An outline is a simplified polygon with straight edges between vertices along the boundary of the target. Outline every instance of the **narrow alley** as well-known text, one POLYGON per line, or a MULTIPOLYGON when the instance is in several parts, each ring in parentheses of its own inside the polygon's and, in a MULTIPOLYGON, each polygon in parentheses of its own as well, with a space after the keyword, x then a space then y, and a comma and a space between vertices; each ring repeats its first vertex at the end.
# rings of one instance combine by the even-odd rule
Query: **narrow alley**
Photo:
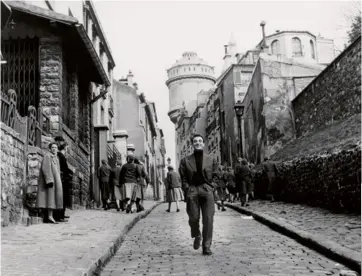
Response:
POLYGON ((203 256, 200 249, 196 251, 192 247, 192 240, 190 236, 185 204, 181 202, 181 212, 176 213, 174 209, 170 213, 166 213, 167 205, 163 203, 157 207, 144 219, 138 222, 128 234, 119 250, 101 273, 102 276, 141 275, 252 275, 339 275, 340 271, 346 269, 343 265, 337 263, 305 247, 293 240, 272 230, 249 217, 240 214, 230 209, 225 212, 215 211, 214 233, 212 249, 213 256, 203 256))

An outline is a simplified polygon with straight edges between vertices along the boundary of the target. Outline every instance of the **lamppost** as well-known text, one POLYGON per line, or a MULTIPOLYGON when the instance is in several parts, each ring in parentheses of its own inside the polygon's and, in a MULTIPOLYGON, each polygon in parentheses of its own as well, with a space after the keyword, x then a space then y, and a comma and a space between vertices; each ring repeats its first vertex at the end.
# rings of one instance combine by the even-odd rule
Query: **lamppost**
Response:
POLYGON ((239 141, 240 148, 239 151, 240 151, 239 154, 240 157, 243 157, 242 142, 241 124, 241 117, 243 116, 244 110, 244 106, 240 100, 238 100, 235 104, 234 108, 235 110, 236 115, 238 119, 238 123, 239 141))

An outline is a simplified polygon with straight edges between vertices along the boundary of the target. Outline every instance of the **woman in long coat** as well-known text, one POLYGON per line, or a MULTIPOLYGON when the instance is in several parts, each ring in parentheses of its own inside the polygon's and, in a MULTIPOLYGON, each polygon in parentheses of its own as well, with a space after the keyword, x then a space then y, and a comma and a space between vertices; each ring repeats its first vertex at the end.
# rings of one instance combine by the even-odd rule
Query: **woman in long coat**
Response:
POLYGON ((63 209, 63 192, 60 171, 60 167, 59 160, 57 155, 58 147, 56 143, 50 143, 49 146, 50 152, 45 155, 42 162, 38 180, 38 187, 37 196, 36 207, 46 209, 48 214, 47 218, 44 218, 44 222, 49 223, 56 223, 53 217, 53 210, 58 209, 60 210, 63 209))
POLYGON ((168 203, 168 208, 165 212, 170 212, 172 202, 176 203, 177 210, 175 211, 180 212, 178 201, 180 201, 184 200, 184 197, 183 192, 181 188, 181 182, 180 175, 176 172, 174 170, 172 166, 168 166, 168 171, 165 184, 166 188, 166 200, 168 203))

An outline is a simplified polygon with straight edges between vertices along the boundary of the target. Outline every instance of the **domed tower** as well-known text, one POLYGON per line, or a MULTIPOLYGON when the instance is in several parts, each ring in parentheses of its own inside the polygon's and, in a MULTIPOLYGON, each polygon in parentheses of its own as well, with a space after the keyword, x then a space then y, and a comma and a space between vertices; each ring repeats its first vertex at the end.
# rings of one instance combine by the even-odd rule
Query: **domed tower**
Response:
POLYGON ((216 80, 214 76, 214 67, 209 65, 194 52, 185 52, 180 60, 176 61, 171 68, 167 69, 168 79, 166 83, 169 90, 169 110, 168 114, 172 122, 176 124, 180 109, 184 106, 188 107, 188 103, 197 99, 197 93, 202 90, 207 91, 212 88, 213 88, 216 80))

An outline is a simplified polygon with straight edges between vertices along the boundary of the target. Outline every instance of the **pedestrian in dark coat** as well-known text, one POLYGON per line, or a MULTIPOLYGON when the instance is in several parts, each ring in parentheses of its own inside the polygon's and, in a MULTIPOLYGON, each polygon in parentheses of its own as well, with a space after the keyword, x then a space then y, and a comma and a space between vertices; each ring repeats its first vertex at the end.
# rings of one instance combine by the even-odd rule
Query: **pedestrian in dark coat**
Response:
POLYGON ((137 184, 139 185, 139 189, 141 193, 141 198, 142 199, 138 200, 136 198, 137 212, 140 212, 144 210, 143 204, 144 198, 146 191, 148 184, 149 186, 150 180, 150 179, 146 171, 143 163, 137 158, 135 158, 134 163, 138 165, 140 169, 141 175, 137 184))
POLYGON ((60 166, 60 170, 63 192, 63 209, 58 212, 54 212, 54 218, 58 221, 65 221, 66 218, 69 218, 69 216, 65 216, 66 207, 70 207, 71 202, 70 199, 70 192, 72 181, 73 172, 70 170, 68 164, 66 156, 67 151, 68 147, 68 144, 64 142, 65 143, 61 143, 58 147, 59 150, 57 154, 58 156, 60 166))
POLYGON ((165 184, 166 188, 166 200, 168 203, 168 207, 167 212, 170 212, 172 202, 176 203, 177 210, 175 211, 179 212, 180 211, 179 207, 178 202, 184 200, 183 192, 181 188, 181 181, 180 177, 178 173, 173 170, 175 169, 171 166, 168 166, 168 171, 165 184))
POLYGON ((44 217, 44 222, 56 224, 56 222, 53 216, 53 210, 63 210, 63 192, 61 179, 60 170, 59 160, 57 155, 58 147, 56 143, 50 143, 49 145, 50 153, 46 153, 42 161, 41 168, 39 173, 38 184, 37 196, 36 207, 46 209, 47 213, 47 217, 44 217))
POLYGON ((120 183, 120 174, 122 163, 122 161, 121 160, 117 160, 116 163, 116 167, 114 167, 111 171, 111 179, 110 181, 112 182, 114 189, 114 194, 116 199, 117 211, 120 211, 121 208, 123 212, 124 210, 124 205, 122 201, 122 189, 120 183))
POLYGON ((102 199, 102 202, 104 210, 106 210, 110 209, 108 201, 110 196, 109 180, 110 180, 111 167, 108 165, 106 160, 101 160, 102 164, 99 168, 98 171, 97 176, 99 180, 100 187, 102 199))
POLYGON ((137 201, 138 203, 141 199, 141 192, 140 185, 138 185, 139 180, 141 176, 141 167, 134 163, 134 155, 127 155, 127 163, 122 166, 120 174, 120 182, 123 188, 123 199, 126 204, 130 199, 130 203, 127 205, 126 212, 128 213, 132 213, 132 209, 133 203, 137 201))
POLYGON ((189 223, 191 230, 191 237, 194 238, 194 248, 195 250, 199 249, 202 240, 203 254, 206 255, 211 255, 212 253, 210 248, 212 243, 213 229, 213 223, 215 210, 214 197, 214 190, 216 186, 213 181, 213 175, 217 169, 217 164, 213 158, 203 152, 204 144, 204 138, 200 135, 196 133, 191 140, 194 149, 194 153, 182 159, 180 163, 179 171, 182 183, 182 186, 186 193, 187 197, 187 211, 189 218, 189 223), (199 223, 200 217, 200 209, 201 209, 203 221, 202 239, 201 236, 199 223))
POLYGON ((255 164, 251 162, 250 161, 249 166, 251 174, 251 191, 252 191, 250 195, 249 200, 252 199, 254 199, 254 193, 256 177, 256 173, 255 164))
POLYGON ((230 166, 229 166, 224 174, 224 178, 226 182, 226 186, 230 194, 230 202, 233 203, 238 192, 236 188, 235 177, 235 176, 234 172, 230 166))
POLYGON ((241 206, 249 206, 248 199, 252 191, 251 188, 251 172, 247 162, 245 158, 241 160, 241 164, 242 165, 238 166, 238 169, 236 173, 238 181, 241 183, 239 192, 241 197, 241 206))
POLYGON ((263 167, 263 173, 266 175, 268 183, 268 192, 267 196, 269 197, 271 201, 274 201, 274 188, 275 182, 277 175, 277 169, 275 163, 271 162, 269 158, 267 157, 265 157, 262 167, 263 167))
POLYGON ((226 211, 224 204, 225 199, 226 200, 228 193, 227 194, 226 181, 224 175, 223 166, 220 165, 218 168, 217 172, 214 175, 214 181, 216 184, 216 191, 215 195, 217 203, 218 209, 222 211, 226 211))

